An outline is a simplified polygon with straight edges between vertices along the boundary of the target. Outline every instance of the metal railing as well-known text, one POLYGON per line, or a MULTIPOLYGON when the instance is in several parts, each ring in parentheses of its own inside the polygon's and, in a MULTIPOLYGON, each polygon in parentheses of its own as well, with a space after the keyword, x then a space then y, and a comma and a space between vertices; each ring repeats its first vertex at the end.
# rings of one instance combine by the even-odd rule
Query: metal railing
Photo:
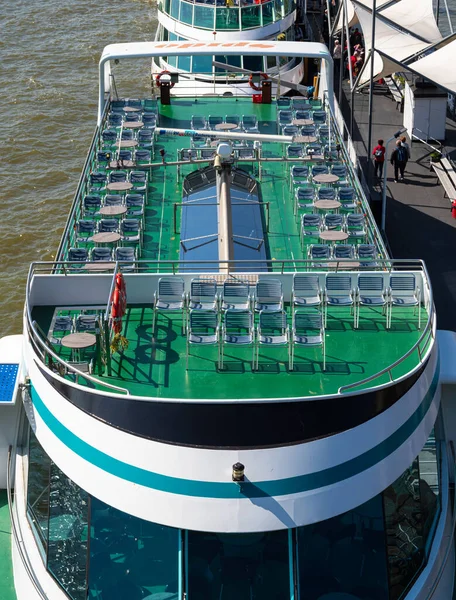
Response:
POLYGON ((48 597, 42 588, 29 564, 26 554, 23 547, 24 546, 24 542, 16 527, 16 521, 13 512, 13 503, 11 489, 11 476, 12 454, 12 446, 10 445, 8 450, 7 463, 7 479, 6 483, 9 514, 11 523, 11 529, 16 547, 25 570, 36 592, 42 600, 48 600, 48 597))
MULTIPOLYGON (((362 386, 388 373, 390 381, 386 386, 394 382, 392 375, 392 370, 404 362, 409 356, 417 350, 420 363, 415 367, 414 371, 420 367, 432 348, 428 345, 431 339, 435 340, 435 313, 433 301, 432 290, 429 281, 429 276, 424 263, 422 261, 422 268, 425 274, 422 282, 427 284, 428 292, 428 319, 426 325, 422 334, 416 343, 401 357, 389 366, 370 376, 358 382, 348 384, 339 388, 339 393, 342 394, 357 387, 362 386), (420 346, 426 337, 426 341, 424 345, 423 354, 420 346)), ((410 376, 410 371, 406 376, 410 376)), ((420 310, 420 305, 417 310, 420 310)))
MULTIPOLYGON (((71 205, 71 209, 61 237, 58 249, 56 254, 57 258, 63 258, 67 249, 70 238, 70 232, 73 231, 77 218, 77 213, 82 195, 86 186, 97 148, 98 148, 101 135, 101 128, 97 127, 92 137, 89 150, 87 154, 74 197, 71 205)), ((106 116, 110 102, 111 101, 107 100, 104 109, 103 119, 106 116)))
MULTIPOLYGON (((69 372, 74 374, 77 382, 79 376, 93 383, 124 394, 131 395, 128 389, 105 382, 91 375, 76 368, 75 366, 64 360, 49 347, 47 338, 43 339, 36 327, 31 314, 30 299, 31 282, 32 282, 34 271, 33 272, 34 263, 32 263, 29 272, 26 288, 26 320, 28 337, 34 348, 38 353, 44 363, 46 357, 50 357, 62 367, 62 374, 69 372)), ((55 272, 54 267, 51 272, 55 272)))

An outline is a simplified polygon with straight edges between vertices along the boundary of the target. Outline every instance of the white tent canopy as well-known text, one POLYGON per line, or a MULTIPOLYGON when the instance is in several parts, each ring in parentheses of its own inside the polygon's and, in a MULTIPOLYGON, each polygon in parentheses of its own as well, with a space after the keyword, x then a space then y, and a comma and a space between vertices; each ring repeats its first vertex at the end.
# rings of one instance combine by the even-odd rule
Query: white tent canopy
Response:
POLYGON ((433 11, 432 0, 401 0, 381 10, 379 14, 392 22, 431 43, 435 43, 442 39, 442 37, 435 20, 433 11))
MULTIPOLYGON (((390 24, 382 20, 381 16, 377 16, 376 20, 374 49, 377 48, 385 54, 390 56, 395 60, 402 62, 427 48, 430 44, 419 39, 413 35, 397 29, 390 24)), ((372 12, 362 6, 356 0, 355 5, 355 11, 358 17, 364 36, 366 52, 372 47, 371 31, 372 29, 372 12)), ((395 65, 392 71, 392 64, 385 64, 385 59, 381 57, 378 53, 374 53, 374 75, 375 79, 387 76, 398 69, 395 65)), ((367 57, 365 68, 358 84, 363 85, 370 81, 370 59, 367 57)))
POLYGON ((410 65, 412 71, 421 75, 452 93, 456 93, 456 68, 453 66, 455 58, 456 48, 456 39, 438 50, 421 59, 414 62, 410 65))

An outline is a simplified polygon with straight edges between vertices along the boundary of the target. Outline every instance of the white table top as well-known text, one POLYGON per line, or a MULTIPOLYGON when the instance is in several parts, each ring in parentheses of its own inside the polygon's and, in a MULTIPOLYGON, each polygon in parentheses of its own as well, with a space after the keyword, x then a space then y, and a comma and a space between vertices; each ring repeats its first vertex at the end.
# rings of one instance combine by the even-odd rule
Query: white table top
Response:
POLYGON ((324 230, 326 231, 321 231, 319 234, 320 239, 322 239, 328 241, 342 241, 348 239, 348 233, 342 231, 330 230, 324 230))
POLYGON ((119 241, 121 237, 119 233, 117 232, 102 232, 95 234, 93 237, 93 241, 96 243, 111 243, 119 241))
POLYGON ((324 210, 332 210, 340 208, 341 204, 339 201, 335 200, 325 199, 327 200, 323 199, 321 200, 317 200, 314 204, 317 209, 324 210))
POLYGON ((123 127, 124 129, 135 128, 139 128, 143 127, 144 123, 141 121, 124 121, 123 123, 123 127))
POLYGON ((220 123, 215 125, 215 130, 222 131, 226 130, 227 131, 234 129, 238 127, 239 126, 233 123, 220 123))
POLYGON ((61 345, 68 348, 75 349, 81 349, 90 347, 96 344, 96 336, 92 334, 88 333, 80 332, 82 333, 72 333, 66 336, 61 339, 61 345))
POLYGON ((116 267, 116 263, 115 262, 107 261, 95 261, 93 262, 89 262, 84 265, 84 269, 90 271, 99 271, 112 270, 116 267))
POLYGON ((138 145, 138 141, 136 140, 121 140, 116 142, 116 146, 121 148, 134 147, 138 145))
POLYGON ((118 159, 114 160, 109 163, 109 168, 114 169, 121 168, 119 169, 127 168, 131 168, 135 166, 135 162, 132 160, 127 160, 118 159))
POLYGON ((112 182, 107 185, 107 189, 108 189, 112 191, 121 191, 128 190, 132 189, 133 185, 132 183, 128 182, 112 182))
POLYGON ((338 176, 331 173, 326 174, 322 173, 324 174, 320 174, 313 176, 313 178, 314 182, 319 183, 335 183, 340 180, 338 176))
POLYGON ((106 216, 114 216, 124 214, 127 212, 127 207, 123 205, 113 205, 111 206, 105 206, 101 208, 99 212, 103 215, 106 216))

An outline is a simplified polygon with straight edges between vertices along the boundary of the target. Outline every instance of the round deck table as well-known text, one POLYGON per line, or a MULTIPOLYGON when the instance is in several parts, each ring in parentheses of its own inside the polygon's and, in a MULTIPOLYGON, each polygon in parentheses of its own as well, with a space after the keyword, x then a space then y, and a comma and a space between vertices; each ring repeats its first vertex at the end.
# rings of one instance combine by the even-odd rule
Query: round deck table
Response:
POLYGON ((314 176, 313 177, 313 181, 316 183, 327 184, 331 184, 335 183, 340 180, 338 176, 331 173, 326 174, 322 173, 324 174, 318 174, 314 176))
POLYGON ((124 160, 120 159, 118 160, 114 160, 109 163, 109 167, 112 169, 116 169, 131 168, 135 167, 135 162, 131 160, 124 160))
POLYGON ((61 345, 74 350, 78 350, 90 347, 96 344, 96 336, 92 334, 88 333, 80 332, 82 333, 72 333, 65 336, 61 339, 61 345))
MULTIPOLYGON (((105 206, 100 209, 100 214, 106 216, 116 216, 124 214, 127 212, 127 207, 123 205, 114 205, 110 206, 105 206)), ((101 234, 97 234, 95 235, 99 235, 101 234)))
POLYGON ((336 210, 340 208, 341 204, 339 201, 327 199, 327 200, 321 199, 323 200, 319 200, 315 201, 314 206, 319 210, 336 210))
POLYGON ((314 123, 313 119, 293 119, 292 122, 293 125, 300 126, 307 126, 314 125, 314 123))
POLYGON ((99 244, 110 243, 118 242, 119 241, 121 237, 119 233, 115 232, 102 232, 98 233, 93 236, 93 240, 94 242, 99 244))
POLYGON ((348 233, 342 231, 330 230, 324 230, 326 231, 321 231, 319 234, 320 239, 331 242, 342 241, 348 239, 348 233))
POLYGON ((124 112, 139 112, 143 109, 130 106, 125 106, 123 109, 124 112))
POLYGON ((228 131, 234 129, 235 129, 239 126, 233 123, 220 123, 215 125, 215 130, 220 131, 228 131))
POLYGON ((293 138, 294 143, 313 143, 317 141, 317 139, 315 136, 307 135, 298 135, 293 138))
POLYGON ((360 268, 360 264, 359 261, 355 261, 342 259, 333 259, 333 260, 337 261, 337 265, 333 266, 339 270, 360 268))
POLYGON ((112 270, 115 268, 116 264, 115 262, 101 261, 95 261, 93 262, 87 263, 84 265, 84 269, 88 271, 97 271, 112 270))
POLYGON ((133 184, 129 182, 112 182, 107 185, 107 189, 113 191, 124 191, 129 190, 133 188, 133 184))
POLYGON ((123 128, 126 129, 135 128, 139 128, 143 127, 144 123, 141 121, 124 121, 123 124, 123 128))
POLYGON ((120 148, 124 148, 135 147, 138 145, 138 141, 136 140, 121 140, 116 142, 116 146, 120 148))

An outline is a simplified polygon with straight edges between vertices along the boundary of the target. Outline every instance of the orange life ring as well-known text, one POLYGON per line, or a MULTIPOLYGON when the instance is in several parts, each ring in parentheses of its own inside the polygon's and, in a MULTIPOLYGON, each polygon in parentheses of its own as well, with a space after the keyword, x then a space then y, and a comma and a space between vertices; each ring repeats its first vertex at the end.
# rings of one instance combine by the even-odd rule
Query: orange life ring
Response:
MULTIPOLYGON (((156 76, 156 83, 157 87, 160 87, 161 85, 160 80, 163 75, 170 75, 171 77, 171 72, 167 71, 169 70, 165 70, 161 72, 156 76)), ((170 82, 170 88, 172 89, 175 85, 175 83, 174 82, 170 82)))
MULTIPOLYGON (((256 91, 261 91, 261 85, 259 86, 254 83, 253 80, 254 73, 252 73, 249 77, 249 84, 252 89, 256 91)), ((269 78, 267 74, 262 72, 260 75, 263 79, 264 80, 270 79, 269 78)))
POLYGON ((126 310, 126 287, 123 275, 119 272, 116 276, 116 285, 114 291, 113 291, 111 311, 112 327, 115 333, 122 333, 122 318, 125 314, 126 310))

